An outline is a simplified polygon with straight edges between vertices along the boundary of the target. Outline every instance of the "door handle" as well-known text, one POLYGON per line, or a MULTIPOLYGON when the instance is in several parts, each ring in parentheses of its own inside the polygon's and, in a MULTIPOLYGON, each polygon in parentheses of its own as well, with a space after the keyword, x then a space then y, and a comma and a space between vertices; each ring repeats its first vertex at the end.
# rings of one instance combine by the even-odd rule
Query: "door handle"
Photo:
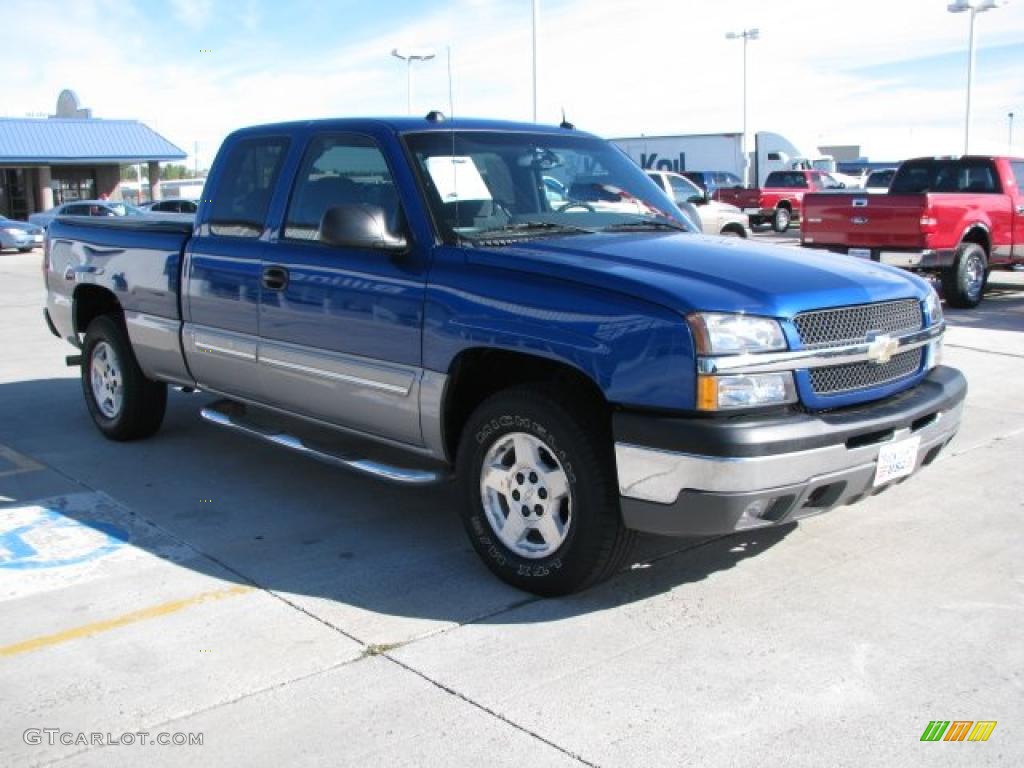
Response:
POLYGON ((264 268, 262 275, 262 283, 264 287, 270 290, 281 291, 287 287, 289 280, 289 275, 287 270, 282 267, 273 266, 264 268))

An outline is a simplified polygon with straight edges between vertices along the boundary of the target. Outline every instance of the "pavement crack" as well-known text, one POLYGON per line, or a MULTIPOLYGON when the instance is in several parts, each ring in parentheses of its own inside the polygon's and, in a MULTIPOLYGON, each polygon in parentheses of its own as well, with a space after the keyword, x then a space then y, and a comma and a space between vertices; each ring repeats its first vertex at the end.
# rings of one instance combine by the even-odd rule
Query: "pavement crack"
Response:
POLYGON ((433 678, 428 675, 384 652, 381 656, 402 669, 415 675, 440 690, 456 698, 534 739, 552 748, 580 764, 594 768, 600 768, 598 764, 592 762, 502 714, 433 678))
MULTIPOLYGON (((314 678, 361 661, 363 657, 359 656, 327 666, 322 669, 317 670, 269 685, 186 712, 174 716, 155 723, 133 729, 124 729, 121 733, 151 733, 159 731, 166 732, 167 728, 186 719, 220 709, 266 693, 314 678)), ((79 750, 55 757, 34 765, 41 766, 54 765, 83 754, 98 751, 114 745, 100 745, 79 750)))

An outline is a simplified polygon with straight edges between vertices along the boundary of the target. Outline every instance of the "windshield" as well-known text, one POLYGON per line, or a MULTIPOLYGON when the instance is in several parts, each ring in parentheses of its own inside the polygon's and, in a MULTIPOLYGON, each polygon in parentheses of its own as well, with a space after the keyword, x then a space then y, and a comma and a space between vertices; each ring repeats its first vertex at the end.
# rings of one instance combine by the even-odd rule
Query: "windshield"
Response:
POLYGON ((572 234, 632 228, 693 230, 676 205, 627 156, 604 140, 583 136, 501 131, 462 131, 407 134, 407 141, 421 175, 433 215, 446 237, 488 240, 547 234, 572 234))

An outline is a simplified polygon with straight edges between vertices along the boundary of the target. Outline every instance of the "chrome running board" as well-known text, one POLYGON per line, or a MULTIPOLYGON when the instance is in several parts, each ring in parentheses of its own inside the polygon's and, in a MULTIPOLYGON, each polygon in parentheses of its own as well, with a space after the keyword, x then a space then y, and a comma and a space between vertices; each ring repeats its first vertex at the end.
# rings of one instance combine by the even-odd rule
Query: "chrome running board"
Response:
POLYGON ((396 484, 417 486, 435 484, 445 481, 448 477, 445 473, 433 470, 404 468, 364 458, 343 455, 311 447, 299 437, 279 430, 258 425, 245 419, 244 408, 231 401, 219 401, 201 409, 200 414, 203 419, 213 424, 231 429, 301 454, 325 463, 340 467, 396 484))

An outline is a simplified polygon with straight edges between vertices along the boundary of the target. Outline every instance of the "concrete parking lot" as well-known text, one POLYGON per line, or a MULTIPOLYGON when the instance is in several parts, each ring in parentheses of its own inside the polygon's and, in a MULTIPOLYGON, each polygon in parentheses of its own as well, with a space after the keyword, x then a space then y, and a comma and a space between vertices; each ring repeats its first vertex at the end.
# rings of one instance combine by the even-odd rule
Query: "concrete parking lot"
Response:
MULTIPOLYGON (((0 701, 0 765, 593 765, 597 766, 686 765, 826 766, 1021 765, 1024 761, 1024 566, 1024 273, 993 273, 988 297, 977 311, 948 310, 947 362, 964 369, 971 386, 963 427, 948 453, 918 476, 869 500, 793 526, 704 540, 643 539, 632 567, 605 584, 571 598, 540 600, 499 583, 478 561, 462 531, 451 487, 411 492, 340 472, 201 423, 197 412, 208 396, 173 393, 162 432, 134 445, 106 442, 94 428, 83 404, 76 370, 63 364, 72 349, 45 330, 38 253, 0 253, 0 701), (921 742, 932 720, 997 721, 987 742, 921 742), (158 736, 187 741, 191 733, 203 744, 150 745, 158 736)), ((761 238, 793 242, 796 232, 761 238)))

